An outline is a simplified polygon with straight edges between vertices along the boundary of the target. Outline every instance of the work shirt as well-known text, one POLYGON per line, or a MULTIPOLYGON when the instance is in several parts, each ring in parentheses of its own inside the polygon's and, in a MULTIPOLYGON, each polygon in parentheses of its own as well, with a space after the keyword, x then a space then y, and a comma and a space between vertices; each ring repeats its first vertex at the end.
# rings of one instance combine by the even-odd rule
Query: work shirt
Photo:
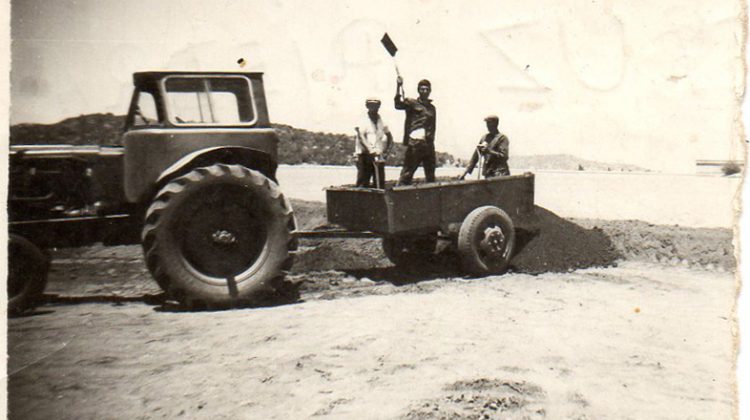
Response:
MULTIPOLYGON (((483 157, 485 159, 482 170, 482 176, 487 177, 506 175, 510 175, 508 166, 509 146, 509 139, 503 134, 499 132, 495 134, 491 133, 484 134, 480 139, 479 145, 482 145, 486 147, 483 157)), ((468 167, 468 172, 472 172, 478 162, 479 156, 479 150, 475 149, 468 167)))
POLYGON ((373 122, 368 115, 359 126, 359 134, 355 141, 355 154, 359 155, 363 153, 375 154, 382 155, 386 146, 387 133, 390 133, 389 129, 384 123, 381 117, 378 115, 376 122, 373 122))
POLYGON ((436 124, 436 110, 431 100, 427 99, 424 103, 420 99, 402 98, 401 95, 396 95, 394 99, 394 104, 396 109, 406 111, 403 142, 408 145, 408 140, 411 139, 419 141, 424 140, 430 145, 434 144, 436 124))

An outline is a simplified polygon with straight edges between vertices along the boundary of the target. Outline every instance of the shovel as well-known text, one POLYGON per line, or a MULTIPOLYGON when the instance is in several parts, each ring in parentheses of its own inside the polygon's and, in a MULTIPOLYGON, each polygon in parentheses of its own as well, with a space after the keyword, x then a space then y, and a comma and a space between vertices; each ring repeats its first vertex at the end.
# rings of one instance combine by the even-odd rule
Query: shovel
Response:
MULTIPOLYGON (((396 54, 398 50, 395 44, 387 33, 384 33, 383 37, 381 38, 381 42, 393 60, 394 66, 398 77, 401 77, 396 60, 396 54)), ((401 88, 401 94, 404 95, 403 89, 403 85, 401 88)))

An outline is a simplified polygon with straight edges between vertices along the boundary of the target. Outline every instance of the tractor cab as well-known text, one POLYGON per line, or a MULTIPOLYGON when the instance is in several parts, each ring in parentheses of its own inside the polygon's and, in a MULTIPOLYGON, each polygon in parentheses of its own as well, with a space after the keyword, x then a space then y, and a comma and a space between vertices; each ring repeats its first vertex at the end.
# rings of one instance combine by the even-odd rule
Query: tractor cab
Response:
POLYGON ((126 120, 123 141, 125 147, 124 182, 126 198, 132 202, 142 202, 149 199, 164 181, 208 162, 236 163, 259 171, 275 181, 278 139, 270 125, 263 85, 262 73, 196 72, 141 72, 133 74, 134 91, 126 120))
POLYGON ((134 74, 134 83, 135 87, 125 126, 126 131, 137 129, 160 127, 178 128, 199 127, 268 127, 268 117, 263 93, 261 73, 225 73, 143 72, 134 74))

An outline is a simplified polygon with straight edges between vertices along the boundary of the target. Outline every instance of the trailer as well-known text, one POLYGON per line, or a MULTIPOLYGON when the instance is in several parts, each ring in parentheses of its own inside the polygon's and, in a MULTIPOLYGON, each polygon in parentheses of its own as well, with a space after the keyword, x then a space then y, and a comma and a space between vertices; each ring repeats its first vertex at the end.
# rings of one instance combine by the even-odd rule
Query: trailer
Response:
MULTIPOLYGON (((459 254, 463 270, 474 275, 500 274, 506 271, 514 251, 517 230, 536 230, 537 221, 534 211, 534 176, 531 172, 519 175, 479 180, 442 180, 438 182, 378 189, 353 188, 349 186, 327 188, 327 221, 342 227, 340 231, 330 232, 330 236, 379 236, 383 238, 383 251, 397 267, 418 262, 434 252, 437 241, 441 238, 450 240, 459 254)), ((308 236, 304 231, 297 236, 308 236)))

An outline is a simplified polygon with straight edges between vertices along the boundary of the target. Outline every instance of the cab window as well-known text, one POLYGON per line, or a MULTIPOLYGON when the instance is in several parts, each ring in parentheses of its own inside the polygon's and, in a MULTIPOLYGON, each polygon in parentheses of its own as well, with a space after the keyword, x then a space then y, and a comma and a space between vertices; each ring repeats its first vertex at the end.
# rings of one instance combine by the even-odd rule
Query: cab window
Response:
POLYGON ((255 121, 255 112, 250 82, 247 78, 239 76, 198 77, 190 76, 170 76, 165 79, 164 88, 167 102, 169 109, 168 114, 171 122, 176 125, 252 125, 255 121))
POLYGON ((138 95, 132 123, 133 127, 143 127, 160 125, 154 96, 150 93, 145 91, 140 91, 136 94, 138 95))

